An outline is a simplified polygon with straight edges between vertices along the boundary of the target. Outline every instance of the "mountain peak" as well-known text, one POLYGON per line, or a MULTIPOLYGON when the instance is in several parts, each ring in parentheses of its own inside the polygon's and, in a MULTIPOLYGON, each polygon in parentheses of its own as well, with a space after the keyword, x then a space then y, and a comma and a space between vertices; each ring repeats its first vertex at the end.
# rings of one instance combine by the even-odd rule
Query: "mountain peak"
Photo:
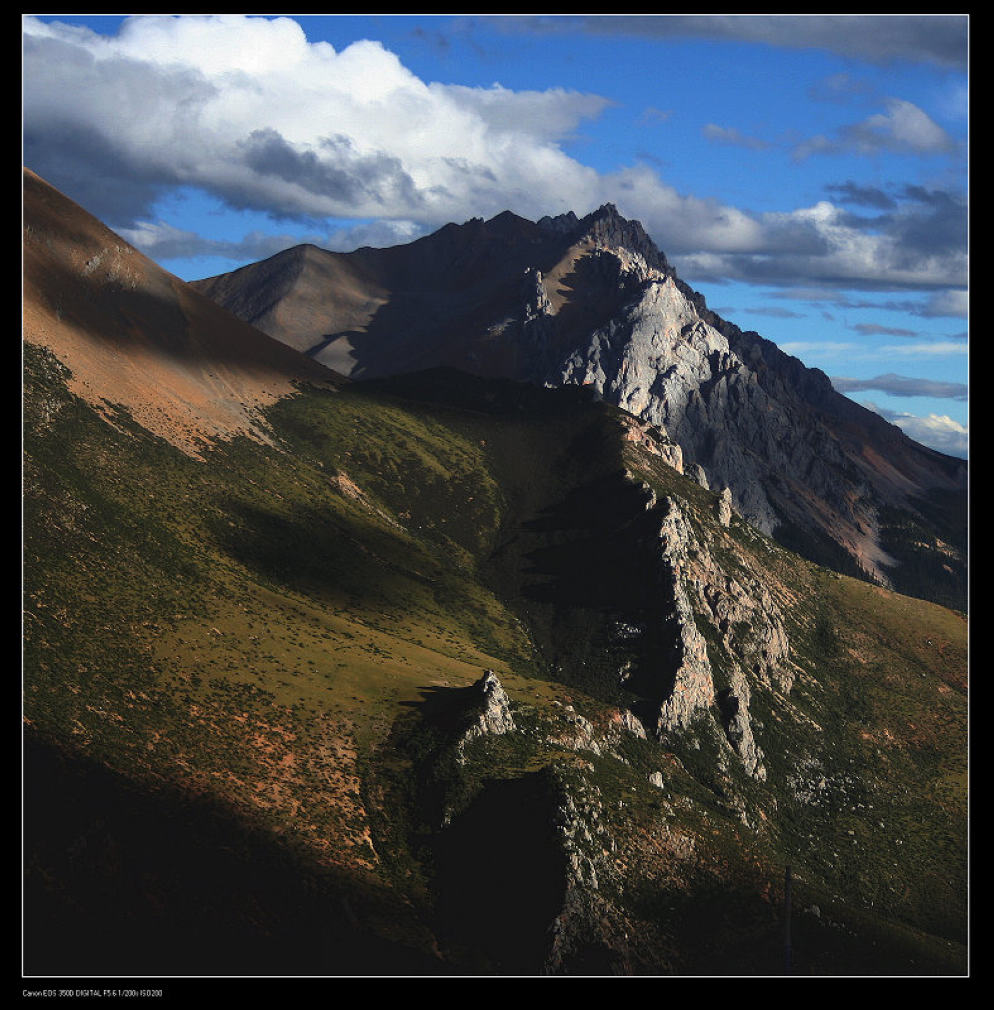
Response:
POLYGON ((615 204, 611 202, 605 202, 587 217, 595 219, 610 218, 615 218, 624 221, 615 204))
POLYGON ((655 244, 640 221, 623 217, 614 203, 607 202, 580 220, 576 226, 576 234, 578 238, 590 238, 599 246, 610 247, 624 247, 641 254, 648 264, 666 273, 672 273, 672 269, 669 265, 664 254, 655 244))
POLYGON ((501 235, 508 233, 517 233, 524 229, 530 229, 534 227, 531 222, 509 210, 505 210, 485 222, 487 228, 490 232, 501 235))
POLYGON ((806 552, 812 560, 962 606, 966 572, 959 557, 905 543, 882 522, 902 508, 910 524, 914 498, 930 487, 960 503, 962 490, 947 464, 894 437, 895 428, 835 392, 828 379, 757 335, 722 319, 680 278, 639 221, 627 219, 608 201, 581 218, 571 211, 532 222, 510 211, 456 225, 376 255, 332 254, 288 280, 245 272, 200 283, 197 288, 236 312, 252 309, 245 320, 355 379, 370 379, 444 365, 476 374, 548 385, 589 385, 609 402, 666 431, 687 462, 703 466, 712 487, 730 487, 738 514, 764 532, 806 552))

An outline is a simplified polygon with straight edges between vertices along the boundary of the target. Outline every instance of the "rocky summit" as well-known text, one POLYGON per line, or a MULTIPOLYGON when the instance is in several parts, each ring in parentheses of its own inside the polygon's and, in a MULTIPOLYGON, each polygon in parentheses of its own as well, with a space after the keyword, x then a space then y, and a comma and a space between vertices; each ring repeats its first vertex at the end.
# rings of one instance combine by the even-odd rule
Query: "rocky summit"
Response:
POLYGON ((730 489, 732 507, 751 524, 813 560, 898 590, 966 609, 966 463, 915 443, 884 419, 837 393, 824 373, 807 367, 755 332, 743 331, 708 309, 703 298, 682 281, 638 221, 628 221, 609 203, 580 220, 573 212, 533 223, 506 212, 490 220, 453 224, 408 245, 341 254, 303 246, 192 286, 249 323, 355 379, 375 378, 439 366, 549 386, 582 385, 665 435, 705 486, 730 489))

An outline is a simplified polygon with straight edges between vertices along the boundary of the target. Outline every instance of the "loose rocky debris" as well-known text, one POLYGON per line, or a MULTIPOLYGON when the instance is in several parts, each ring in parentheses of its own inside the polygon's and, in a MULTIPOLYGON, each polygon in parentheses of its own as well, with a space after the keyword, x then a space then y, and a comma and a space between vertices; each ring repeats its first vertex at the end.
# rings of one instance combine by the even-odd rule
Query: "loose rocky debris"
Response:
POLYGON ((586 750, 598 756, 602 755, 607 748, 606 740, 598 739, 599 735, 590 721, 575 711, 572 705, 568 704, 561 707, 561 717, 565 726, 560 727, 547 737, 548 742, 574 750, 586 750))
POLYGON ((373 502, 363 489, 358 486, 344 471, 337 471, 328 478, 328 484, 346 498, 355 502, 368 512, 379 517, 394 528, 402 530, 403 526, 373 502))

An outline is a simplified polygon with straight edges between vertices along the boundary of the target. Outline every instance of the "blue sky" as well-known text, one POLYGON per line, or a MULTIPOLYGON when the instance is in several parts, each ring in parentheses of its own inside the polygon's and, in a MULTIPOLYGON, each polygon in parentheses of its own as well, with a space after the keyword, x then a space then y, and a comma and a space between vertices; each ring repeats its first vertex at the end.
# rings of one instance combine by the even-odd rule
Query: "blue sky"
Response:
POLYGON ((967 449, 967 257, 968 23, 965 16, 620 16, 474 17, 377 15, 296 17, 30 17, 24 19, 24 162, 184 280, 226 271, 304 240, 339 250, 408 241, 448 223, 510 210, 532 219, 572 209, 581 215, 608 201, 643 224, 683 277, 721 314, 829 374, 838 389, 879 411, 918 440, 961 456, 967 449))

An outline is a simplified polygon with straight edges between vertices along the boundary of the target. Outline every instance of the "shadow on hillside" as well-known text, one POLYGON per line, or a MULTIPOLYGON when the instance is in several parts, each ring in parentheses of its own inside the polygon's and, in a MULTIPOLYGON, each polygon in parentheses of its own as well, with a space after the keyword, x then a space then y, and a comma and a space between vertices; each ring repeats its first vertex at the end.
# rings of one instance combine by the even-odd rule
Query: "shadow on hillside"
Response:
POLYGON ((670 693, 677 661, 672 584, 659 545, 659 514, 646 508, 648 500, 640 488, 617 473, 584 483, 519 527, 491 560, 496 568, 515 571, 520 595, 527 601, 530 633, 559 680, 581 688, 602 700, 648 712, 670 693))
POLYGON ((460 965, 468 974, 533 975, 542 973, 551 949, 553 923, 564 907, 568 860, 557 828, 562 792, 547 768, 500 778, 500 764, 468 767, 454 746, 483 700, 479 688, 421 687, 421 700, 408 702, 409 714, 395 724, 391 745, 414 761, 403 781, 395 784, 394 808, 408 802, 410 823, 419 825, 407 841, 421 854, 429 874, 433 930, 450 963, 460 965))
POLYGON ((206 798, 193 798, 173 790, 147 790, 92 761, 71 756, 29 735, 25 746, 24 813, 25 817, 24 972, 30 975, 339 975, 444 974, 439 960, 388 935, 390 924, 409 921, 412 915, 387 892, 343 871, 310 867, 265 833, 252 829, 206 798))
POLYGON ((410 547, 392 533, 370 523, 364 526, 330 510, 299 507, 289 516, 274 509, 232 502, 227 505, 227 515, 212 522, 212 533, 227 554, 249 570, 290 589, 324 598, 346 594, 358 601, 398 601, 410 594, 412 583, 426 581, 410 570, 410 547))
POLYGON ((556 317, 557 342, 562 350, 575 345, 577 336, 595 332, 619 313, 619 306, 635 294, 635 286, 630 283, 627 293, 620 288, 622 280, 620 262, 613 255, 586 255, 577 260, 570 272, 560 279, 560 286, 555 293, 563 302, 556 317))
POLYGON ((540 770, 514 779, 489 781, 470 804, 437 839, 434 848, 436 871, 434 883, 439 938, 457 950, 470 947, 498 974, 540 974, 550 949, 550 927, 563 908, 566 886, 566 856, 555 828, 556 800, 546 773, 540 770))

